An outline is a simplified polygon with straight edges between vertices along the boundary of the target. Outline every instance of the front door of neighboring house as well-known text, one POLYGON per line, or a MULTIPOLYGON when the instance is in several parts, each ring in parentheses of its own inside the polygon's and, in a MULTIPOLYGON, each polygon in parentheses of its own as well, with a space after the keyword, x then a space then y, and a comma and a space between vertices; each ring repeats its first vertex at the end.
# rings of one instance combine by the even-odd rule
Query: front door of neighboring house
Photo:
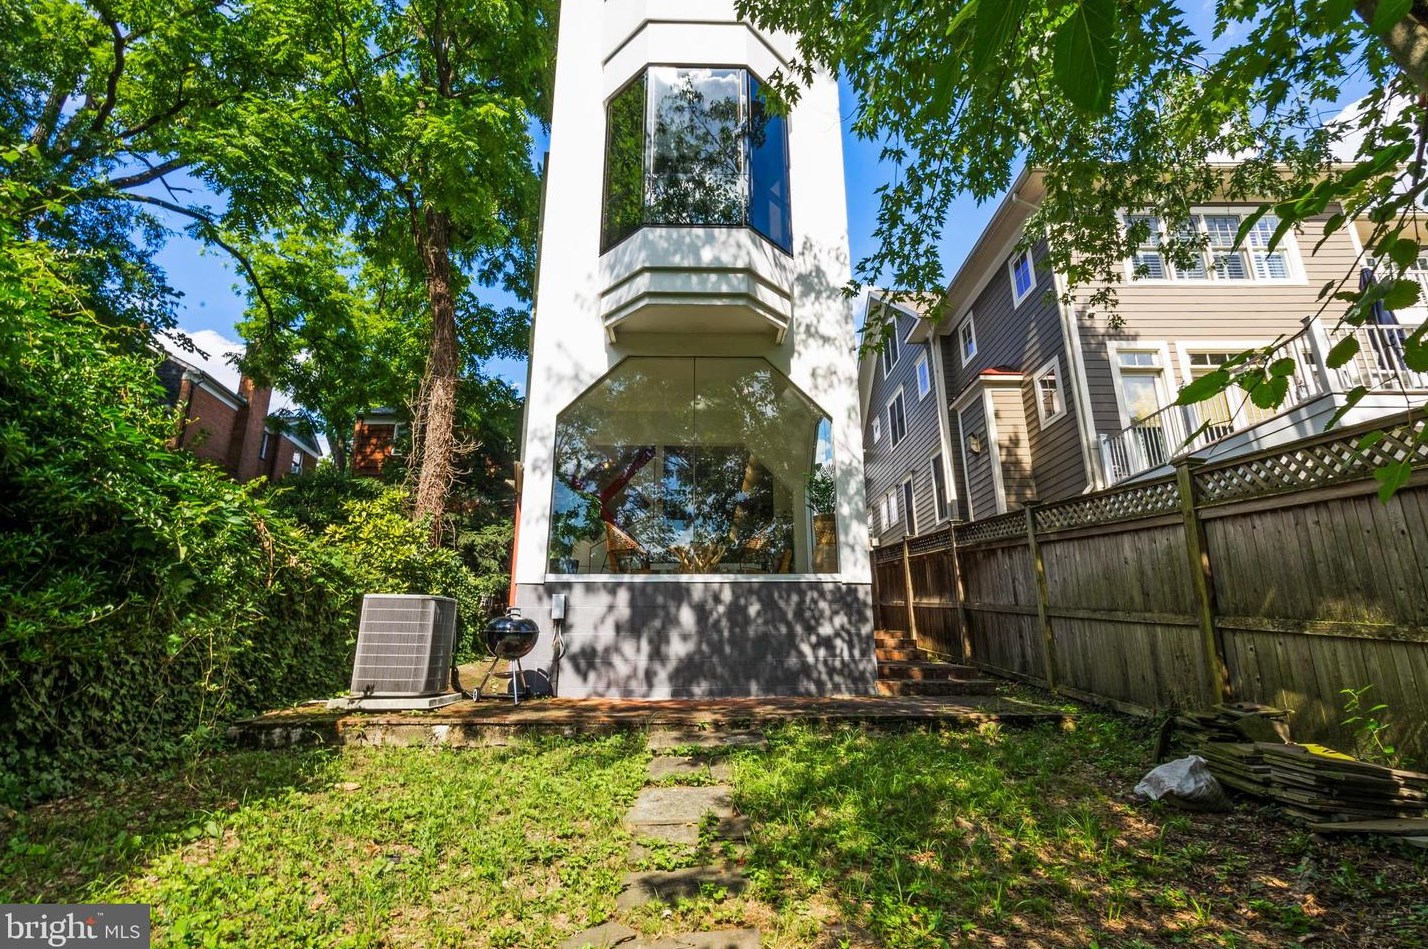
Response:
POLYGON ((1133 429, 1131 436, 1131 450, 1141 455, 1141 470, 1156 467, 1168 462, 1171 450, 1170 435, 1166 428, 1166 415, 1161 412, 1170 403, 1166 391, 1158 351, 1123 351, 1118 354, 1122 391, 1123 406, 1133 429))

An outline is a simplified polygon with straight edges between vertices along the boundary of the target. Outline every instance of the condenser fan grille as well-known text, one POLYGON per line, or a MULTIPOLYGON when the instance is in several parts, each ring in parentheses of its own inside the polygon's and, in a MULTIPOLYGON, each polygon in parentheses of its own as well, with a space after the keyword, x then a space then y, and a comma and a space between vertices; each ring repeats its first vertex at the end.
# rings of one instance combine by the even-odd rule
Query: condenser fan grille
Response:
POLYGON ((364 596, 351 689, 353 695, 379 697, 414 697, 441 694, 447 686, 456 633, 456 602, 450 598, 416 595, 373 595, 364 596))

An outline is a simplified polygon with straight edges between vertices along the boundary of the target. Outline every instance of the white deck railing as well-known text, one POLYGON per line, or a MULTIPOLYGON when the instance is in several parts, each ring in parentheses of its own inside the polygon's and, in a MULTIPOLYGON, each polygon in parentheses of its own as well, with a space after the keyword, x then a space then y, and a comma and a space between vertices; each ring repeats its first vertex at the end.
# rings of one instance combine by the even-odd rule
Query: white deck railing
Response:
POLYGON ((1231 388, 1212 399, 1190 406, 1169 406, 1111 435, 1100 435, 1101 461, 1109 485, 1168 464, 1180 457, 1255 426, 1333 391, 1342 394, 1361 386, 1371 390, 1394 392, 1428 392, 1428 373, 1410 371, 1403 357, 1403 339, 1413 332, 1414 327, 1377 325, 1327 330, 1317 317, 1306 318, 1304 331, 1281 344, 1273 355, 1293 357, 1297 365, 1282 405, 1267 410, 1254 405, 1243 390, 1231 388), (1358 351, 1343 367, 1327 370, 1325 360, 1332 347, 1349 334, 1359 339, 1358 351))

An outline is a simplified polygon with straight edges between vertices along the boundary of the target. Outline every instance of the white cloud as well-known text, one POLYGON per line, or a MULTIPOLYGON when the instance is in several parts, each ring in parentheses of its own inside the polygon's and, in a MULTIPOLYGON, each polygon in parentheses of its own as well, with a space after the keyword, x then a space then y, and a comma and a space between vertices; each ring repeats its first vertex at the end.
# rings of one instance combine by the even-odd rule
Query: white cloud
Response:
MULTIPOLYGON (((179 359, 203 371, 218 383, 236 393, 239 385, 240 374, 232 359, 245 353, 245 343, 228 339, 216 330, 201 330, 193 332, 182 331, 194 344, 198 351, 190 351, 179 346, 171 334, 165 333, 162 340, 163 345, 179 359)), ((296 408, 295 403, 284 393, 275 389, 268 411, 275 412, 287 408, 296 408)))

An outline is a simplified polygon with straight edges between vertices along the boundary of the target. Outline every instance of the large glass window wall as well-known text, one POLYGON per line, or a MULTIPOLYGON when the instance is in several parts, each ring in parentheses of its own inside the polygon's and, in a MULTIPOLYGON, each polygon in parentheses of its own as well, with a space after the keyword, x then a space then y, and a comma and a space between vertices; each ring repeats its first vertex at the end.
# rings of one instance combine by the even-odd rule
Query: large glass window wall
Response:
POLYGON ((743 68, 650 67, 613 97, 608 104, 605 188, 601 247, 606 251, 645 225, 749 226, 786 252, 792 249, 786 120, 766 107, 759 81, 743 68))
POLYGON ((803 574, 837 572, 835 497, 829 418, 765 360, 753 358, 632 357, 624 361, 562 413, 557 422, 549 568, 552 573, 803 574))

